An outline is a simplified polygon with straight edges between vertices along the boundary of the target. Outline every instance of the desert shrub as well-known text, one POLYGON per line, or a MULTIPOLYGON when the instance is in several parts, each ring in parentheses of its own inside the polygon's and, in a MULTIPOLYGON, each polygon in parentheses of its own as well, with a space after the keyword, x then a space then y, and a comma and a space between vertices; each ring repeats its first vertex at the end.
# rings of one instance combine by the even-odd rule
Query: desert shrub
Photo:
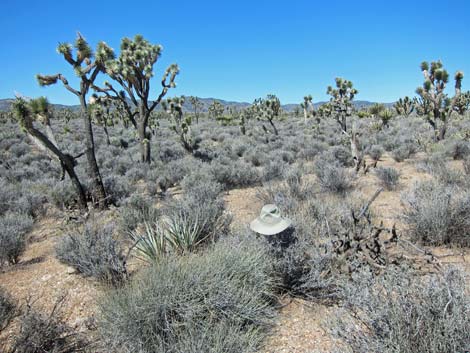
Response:
POLYGON ((368 150, 367 152, 372 159, 374 161, 378 161, 382 156, 384 152, 383 148, 379 145, 372 145, 368 150))
POLYGON ((43 353, 47 352, 60 353, 73 353, 84 352, 84 349, 89 345, 87 341, 65 324, 63 320, 59 318, 59 309, 64 299, 59 299, 50 314, 46 315, 38 312, 33 309, 30 303, 26 306, 26 310, 20 317, 20 328, 11 345, 5 352, 8 353, 43 353))
POLYGON ((224 211, 224 201, 220 194, 221 186, 217 183, 202 179, 198 179, 186 184, 185 194, 180 198, 171 201, 164 207, 163 214, 166 219, 180 219, 185 220, 186 225, 191 225, 197 228, 199 233, 197 238, 202 239, 212 239, 221 235, 227 232, 231 219, 224 211))
POLYGON ((466 175, 469 176, 470 174, 470 158, 468 157, 463 160, 463 168, 466 175))
POLYGON ((451 157, 455 160, 460 160, 465 158, 470 155, 470 147, 468 142, 460 140, 450 142, 447 146, 446 144, 446 154, 451 157))
POLYGON ((355 281, 345 287, 345 310, 332 320, 335 327, 334 333, 347 343, 352 352, 395 353, 410 353, 419 352, 442 353, 465 352, 470 345, 470 300, 466 292, 464 274, 454 269, 447 270, 442 274, 430 274, 424 277, 419 277, 406 268, 390 268, 383 274, 378 276, 365 272, 354 275, 355 281), (356 319, 352 319, 351 312, 356 319))
POLYGON ((5 263, 10 264, 16 264, 26 248, 26 234, 31 228, 33 224, 32 218, 24 214, 8 213, 0 217, 0 266, 5 263))
POLYGON ((258 171, 252 166, 242 161, 234 161, 224 158, 219 158, 216 160, 212 161, 210 171, 216 181, 228 188, 242 187, 252 185, 257 183, 261 180, 258 171))
POLYGON ((333 160, 338 162, 340 166, 345 167, 349 167, 354 166, 354 161, 351 154, 351 151, 347 148, 343 146, 334 146, 329 149, 327 153, 332 157, 328 159, 333 160))
POLYGON ((16 306, 11 297, 4 289, 0 288, 0 332, 5 328, 6 328, 14 316, 16 311, 16 306))
POLYGON ((119 220, 120 228, 125 232, 133 231, 141 224, 148 222, 154 222, 157 218, 160 213, 154 206, 152 199, 139 194, 132 194, 119 209, 119 213, 120 215, 119 220))
POLYGON ((269 162, 264 166, 262 173, 262 177, 261 177, 264 182, 281 178, 284 174, 286 167, 285 163, 281 162, 278 158, 274 160, 269 162))
POLYGON ((426 158, 419 164, 418 168, 423 171, 429 173, 437 179, 441 183, 448 185, 462 184, 464 178, 463 173, 458 170, 449 167, 445 160, 445 156, 440 153, 435 153, 426 158))
POLYGON ((380 167, 375 170, 375 173, 379 179, 381 184, 384 188, 388 190, 392 190, 396 189, 399 183, 399 180, 400 174, 395 168, 389 167, 380 167))
POLYGON ((134 190, 134 187, 124 177, 120 176, 108 176, 103 179, 103 183, 106 191, 109 197, 110 202, 115 203, 113 204, 119 205, 121 201, 125 199, 131 195, 134 190))
POLYGON ((300 150, 298 156, 301 159, 310 160, 314 160, 315 157, 326 150, 328 148, 327 147, 324 143, 320 142, 314 141, 309 143, 306 146, 300 150))
POLYGON ((410 157, 411 153, 410 149, 408 145, 404 145, 396 148, 391 151, 392 156, 395 161, 398 162, 402 162, 410 157))
POLYGON ((63 180, 61 181, 55 182, 54 186, 49 189, 48 200, 60 210, 66 210, 72 208, 76 204, 77 200, 77 193, 75 189, 70 180, 63 180))
POLYGON ((470 246, 470 194, 466 191, 456 187, 443 185, 436 182, 426 182, 415 185, 409 194, 404 196, 404 201, 407 206, 404 217, 409 229, 411 237, 417 241, 432 245, 455 244, 466 246, 470 246))
POLYGON ((124 352, 179 352, 251 352, 255 350, 270 324, 274 313, 272 306, 274 286, 272 271, 271 260, 265 249, 252 239, 242 237, 237 239, 229 238, 214 245, 201 254, 194 254, 182 257, 168 257, 157 265, 144 270, 135 277, 132 282, 122 289, 109 292, 101 301, 100 308, 99 328, 103 338, 111 350, 119 349, 124 352))
POLYGON ((319 183, 323 190, 328 191, 335 193, 342 194, 352 189, 354 179, 353 175, 349 170, 334 162, 322 159, 318 159, 315 164, 314 172, 318 179, 319 183))
POLYGON ((119 244, 113 237, 113 228, 110 224, 103 227, 87 223, 82 231, 74 231, 64 235, 56 246, 56 255, 59 261, 72 267, 78 272, 88 277, 93 277, 101 281, 115 285, 120 284, 127 276, 125 257, 119 244))

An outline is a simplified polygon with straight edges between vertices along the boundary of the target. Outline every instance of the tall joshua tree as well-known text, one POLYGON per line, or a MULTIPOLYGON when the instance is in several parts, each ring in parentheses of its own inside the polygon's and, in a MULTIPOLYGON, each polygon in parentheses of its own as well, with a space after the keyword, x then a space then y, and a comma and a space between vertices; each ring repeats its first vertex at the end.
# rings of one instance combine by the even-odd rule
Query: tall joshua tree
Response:
POLYGON ((340 126, 342 131, 347 132, 347 117, 351 116, 353 111, 353 107, 352 102, 355 96, 359 92, 353 87, 353 83, 351 81, 340 78, 335 78, 336 88, 331 87, 333 86, 328 86, 327 90, 327 94, 331 95, 330 102, 333 116, 340 126))
POLYGON ((304 101, 300 104, 302 109, 303 109, 304 119, 305 124, 307 122, 307 118, 313 115, 314 110, 312 101, 313 99, 312 95, 307 95, 309 96, 304 96, 304 101))
MULTIPOLYGON (((274 120, 280 117, 281 113, 281 104, 279 98, 273 94, 269 94, 265 99, 260 98, 255 100, 254 105, 253 103, 253 108, 256 112, 258 120, 267 121, 271 125, 273 132, 276 136, 279 134, 277 128, 274 123, 274 120)), ((267 133, 268 129, 263 124, 263 128, 267 133)))
POLYGON ((193 110, 193 114, 196 120, 197 125, 199 123, 199 119, 203 106, 203 105, 199 98, 194 96, 190 96, 189 99, 189 101, 191 105, 193 110))
POLYGON ((37 74, 37 80, 41 86, 46 86, 55 84, 60 81, 66 89, 79 98, 81 109, 81 118, 83 122, 86 139, 85 140, 85 151, 87 162, 88 175, 92 182, 92 193, 94 200, 98 205, 102 209, 107 207, 107 201, 106 194, 96 159, 91 113, 87 106, 86 98, 90 88, 94 83, 99 73, 104 71, 104 63, 113 57, 113 51, 103 42, 98 43, 95 55, 87 42, 80 33, 77 33, 77 37, 73 46, 68 43, 60 43, 57 49, 58 53, 62 55, 66 62, 70 64, 73 68, 80 81, 79 88, 73 88, 63 74, 45 75, 37 74))
POLYGON ((172 64, 165 70, 161 82, 161 89, 155 101, 150 100, 151 86, 151 80, 154 75, 153 67, 157 62, 161 55, 163 49, 161 45, 154 45, 149 42, 141 35, 136 35, 134 39, 126 38, 122 38, 119 57, 106 62, 106 73, 121 86, 122 90, 117 90, 110 82, 105 82, 105 87, 94 86, 95 91, 103 93, 112 99, 120 101, 124 109, 127 113, 128 119, 137 131, 139 136, 141 160, 143 162, 150 163, 151 159, 151 150, 150 146, 151 132, 148 130, 151 114, 161 102, 164 97, 170 88, 176 87, 175 79, 180 70, 176 64, 172 64))
POLYGON ((213 118, 214 120, 218 120, 223 116, 225 109, 223 105, 223 104, 216 100, 212 100, 214 101, 209 105, 208 110, 209 117, 213 118))
POLYGON ((50 116, 51 114, 49 104, 46 98, 42 97, 27 103, 23 98, 18 98, 15 102, 13 108, 18 122, 20 126, 35 144, 38 148, 46 153, 53 159, 59 160, 63 171, 67 173, 71 180, 77 192, 78 198, 78 207, 83 210, 87 208, 87 203, 85 191, 75 172, 76 158, 66 153, 61 151, 52 132, 50 124, 50 116), (35 121, 41 122, 46 131, 46 135, 33 125, 35 121))
POLYGON ((426 112, 425 118, 432 127, 434 131, 436 141, 444 140, 446 134, 448 122, 453 111, 457 110, 457 103, 461 93, 461 83, 464 77, 463 72, 457 71, 454 77, 455 81, 455 92, 454 97, 450 98, 444 91, 449 80, 449 73, 444 69, 441 61, 436 61, 430 63, 422 61, 421 68, 424 78, 424 82, 422 87, 417 87, 416 92, 421 99, 416 101, 428 105, 428 109, 424 110, 417 110, 426 112))
POLYGON ((192 117, 188 115, 184 116, 183 110, 183 106, 185 101, 185 96, 170 98, 162 102, 162 106, 165 111, 170 115, 172 122, 171 128, 178 136, 181 144, 184 149, 189 153, 193 153, 195 146, 195 142, 192 137, 191 125, 192 123, 192 117))
POLYGON ((353 83, 351 81, 340 78, 335 78, 336 88, 329 86, 328 85, 327 92, 331 97, 327 108, 325 108, 325 113, 328 114, 334 118, 340 126, 341 130, 350 140, 351 152, 353 158, 355 162, 356 171, 358 172, 364 161, 359 149, 359 137, 353 126, 351 133, 347 131, 347 117, 351 116, 353 111, 353 100, 358 91, 353 87, 353 83))

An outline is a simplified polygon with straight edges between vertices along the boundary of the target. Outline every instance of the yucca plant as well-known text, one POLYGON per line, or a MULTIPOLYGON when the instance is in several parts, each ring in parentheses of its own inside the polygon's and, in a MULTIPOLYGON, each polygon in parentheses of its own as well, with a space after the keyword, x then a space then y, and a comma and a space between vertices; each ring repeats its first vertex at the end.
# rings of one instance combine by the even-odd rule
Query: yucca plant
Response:
POLYGON ((180 212, 175 214, 173 218, 167 220, 166 223, 165 233, 166 239, 173 250, 179 253, 184 253, 191 252, 209 237, 209 234, 205 234, 203 230, 206 222, 201 223, 197 214, 194 219, 191 218, 182 212, 180 212))
POLYGON ((144 222, 144 232, 134 231, 129 232, 129 236, 134 243, 133 251, 136 253, 136 257, 147 263, 156 263, 167 253, 167 240, 164 229, 162 228, 158 222, 144 222))

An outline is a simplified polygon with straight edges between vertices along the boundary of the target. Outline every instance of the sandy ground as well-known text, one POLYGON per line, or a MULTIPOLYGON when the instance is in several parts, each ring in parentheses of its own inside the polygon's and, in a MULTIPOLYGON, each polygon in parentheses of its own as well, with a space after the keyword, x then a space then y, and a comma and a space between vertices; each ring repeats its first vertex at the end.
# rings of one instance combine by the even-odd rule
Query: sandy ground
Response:
MULTIPOLYGON (((49 312, 57 299, 66 295, 62 310, 64 317, 69 325, 82 332, 87 332, 93 319, 96 299, 105 289, 94 281, 75 274, 72 269, 58 262, 54 256, 54 247, 59 237, 63 234, 64 226, 53 217, 46 217, 36 223, 30 235, 32 240, 19 265, 3 268, 0 273, 0 285, 5 288, 20 304, 32 299, 37 310, 49 312)), ((298 299, 286 298, 282 300, 283 307, 271 336, 267 339, 263 353, 298 353, 331 352, 334 346, 333 340, 327 333, 322 324, 323 319, 329 315, 333 315, 335 309, 320 304, 305 302, 298 299)), ((373 212, 380 217, 386 226, 396 224, 398 229, 404 229, 399 217, 403 209, 401 202, 401 193, 406 191, 414 182, 430 177, 416 170, 414 159, 399 163, 386 156, 379 162, 379 166, 392 166, 401 172, 401 184, 397 191, 383 191, 372 205, 373 212)), ((262 204, 256 196, 256 188, 230 190, 225 196, 227 210, 233 214, 233 227, 245 226, 257 216, 262 204)), ((457 249, 441 248, 433 248, 437 255, 451 255, 443 258, 443 262, 454 263, 464 267, 470 274, 470 254, 457 249)), ((377 177, 371 172, 357 180, 356 191, 366 197, 370 197, 379 187, 377 177)), ((16 326, 12 325, 2 336, 11 336, 16 326)))

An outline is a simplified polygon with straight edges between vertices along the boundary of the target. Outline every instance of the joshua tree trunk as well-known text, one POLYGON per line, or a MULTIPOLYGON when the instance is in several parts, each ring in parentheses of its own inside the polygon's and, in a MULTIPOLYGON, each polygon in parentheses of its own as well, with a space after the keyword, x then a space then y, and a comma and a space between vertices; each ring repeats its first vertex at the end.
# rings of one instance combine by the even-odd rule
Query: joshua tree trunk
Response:
POLYGON ((29 125, 26 129, 29 137, 40 147, 42 146, 41 150, 46 150, 50 152, 49 155, 51 154, 59 160, 63 169, 67 172, 77 192, 78 198, 78 205, 80 209, 85 210, 87 209, 87 205, 86 196, 84 189, 77 176, 74 169, 75 163, 73 157, 69 155, 63 153, 58 149, 56 145, 38 130, 29 125))
POLYGON ((92 180, 93 196, 97 198, 96 202, 97 202, 100 209, 105 209, 107 206, 106 194, 95 156, 95 147, 90 113, 88 111, 86 102, 85 98, 85 94, 81 94, 80 97, 81 110, 81 114, 84 126, 86 139, 85 142, 86 149, 85 152, 87 160, 88 172, 88 177, 92 180))
POLYGON ((275 135, 278 136, 278 134, 279 136, 278 131, 272 119, 269 119, 269 122, 273 129, 275 135))
POLYGON ((151 160, 151 149, 150 144, 151 134, 147 131, 148 119, 150 114, 145 107, 144 102, 141 100, 139 103, 139 116, 140 118, 138 124, 138 132, 140 144, 141 161, 150 164, 151 160))

